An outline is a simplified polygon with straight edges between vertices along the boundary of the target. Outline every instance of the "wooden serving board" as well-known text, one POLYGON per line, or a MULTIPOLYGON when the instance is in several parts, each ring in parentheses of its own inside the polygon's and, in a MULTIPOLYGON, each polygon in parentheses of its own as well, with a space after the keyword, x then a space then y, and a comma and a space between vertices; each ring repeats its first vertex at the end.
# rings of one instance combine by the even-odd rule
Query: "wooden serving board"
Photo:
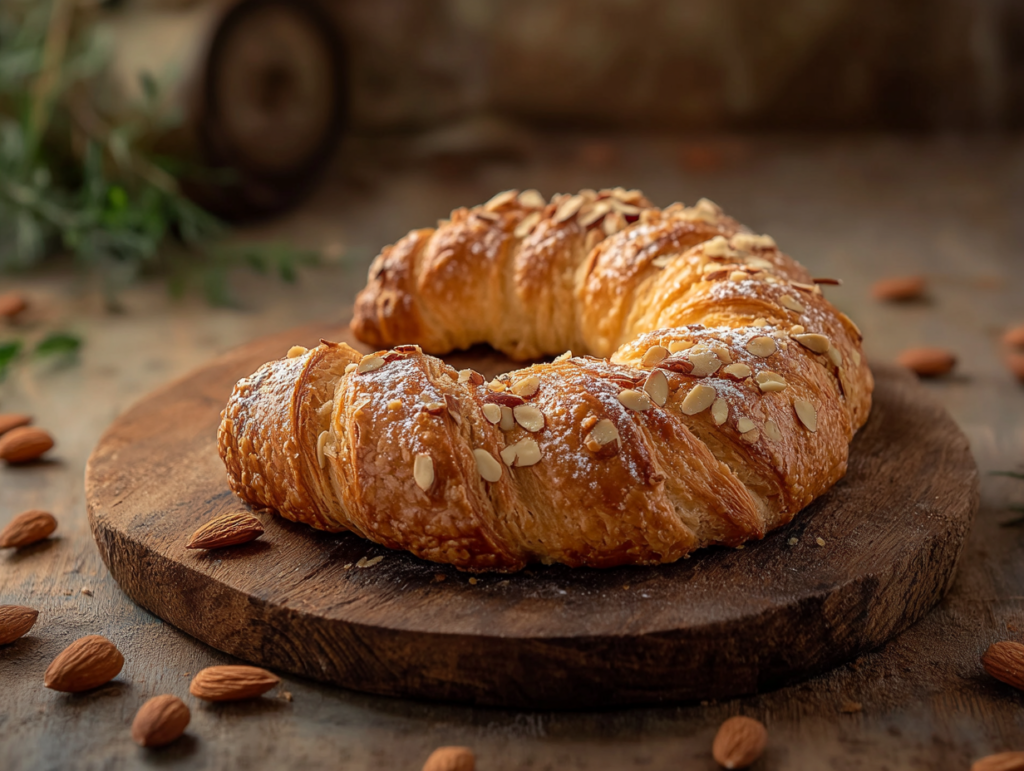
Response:
MULTIPOLYGON (((375 545, 351 534, 326 534, 265 514, 265 536, 251 544, 207 553, 184 549, 189 534, 211 517, 242 505, 229 490, 215 444, 219 415, 236 380, 296 344, 314 345, 319 337, 354 342, 347 328, 320 325, 290 331, 241 347, 140 401, 110 427, 88 461, 86 487, 91 525, 103 559, 125 592, 143 607, 215 648, 254 663, 377 694, 522 707, 573 708, 731 697, 769 689, 824 671, 880 645, 926 613, 949 588, 978 500, 978 474, 966 440, 946 412, 911 375, 889 368, 876 368, 877 387, 872 417, 855 439, 848 474, 833 490, 797 516, 792 524, 741 550, 712 548, 668 567, 597 570, 537 566, 514 575, 471 576, 375 545), (361 557, 385 557, 370 568, 355 567, 361 557)), ((448 357, 457 367, 474 366, 489 377, 514 365, 491 351, 448 357)))

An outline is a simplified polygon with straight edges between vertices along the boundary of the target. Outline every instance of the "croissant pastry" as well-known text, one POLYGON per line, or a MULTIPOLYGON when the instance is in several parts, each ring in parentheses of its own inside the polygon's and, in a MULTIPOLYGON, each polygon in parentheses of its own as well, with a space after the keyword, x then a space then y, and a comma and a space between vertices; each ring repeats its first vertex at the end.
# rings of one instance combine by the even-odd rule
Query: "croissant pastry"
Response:
POLYGON ((218 443, 232 489, 243 499, 319 529, 353 532, 384 546, 471 571, 515 571, 532 562, 598 567, 670 563, 707 544, 738 546, 786 523, 845 474, 850 440, 869 414, 873 383, 854 323, 831 305, 805 269, 780 251, 771 237, 751 233, 709 201, 657 209, 640 192, 615 189, 557 196, 548 203, 535 191, 500 193, 485 205, 455 211, 435 228, 413 231, 378 255, 356 304, 353 328, 359 339, 384 350, 364 356, 348 345, 324 341, 312 350, 297 347, 238 383, 222 416, 218 443), (432 355, 485 342, 519 360, 565 354, 488 381, 472 370, 457 371, 432 355))

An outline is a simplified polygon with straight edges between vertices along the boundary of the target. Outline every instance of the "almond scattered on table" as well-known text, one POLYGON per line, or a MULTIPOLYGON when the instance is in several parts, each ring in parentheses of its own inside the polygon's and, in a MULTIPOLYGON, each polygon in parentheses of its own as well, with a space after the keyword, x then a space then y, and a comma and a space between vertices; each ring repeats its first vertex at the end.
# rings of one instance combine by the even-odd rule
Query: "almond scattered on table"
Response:
POLYGON ((205 700, 214 702, 246 699, 260 696, 276 686, 281 681, 278 677, 265 669, 244 665, 226 665, 209 667, 198 672, 191 682, 189 690, 192 695, 205 700))
POLYGON ((0 414, 0 436, 15 428, 29 425, 32 420, 30 416, 21 414, 8 413, 6 414, 0 414))
POLYGON ((984 757, 974 762, 971 767, 971 771, 1024 771, 1024 752, 1016 751, 995 754, 984 757))
POLYGON ((32 509, 16 515, 0 533, 0 548, 19 548, 36 543, 50 536, 56 530, 57 522, 51 513, 40 510, 32 509))
POLYGON ((912 275, 886 278, 877 281, 872 285, 871 293, 874 298, 887 301, 906 301, 921 298, 926 288, 926 279, 919 275, 912 275))
POLYGON ((186 546, 187 549, 214 549, 251 542, 263 534, 264 530, 261 521, 247 511, 238 511, 221 515, 211 520, 194 532, 186 546))
POLYGON ((13 318, 25 310, 28 306, 27 300, 22 294, 15 292, 11 292, 0 295, 0 317, 13 318))
POLYGON ((90 690, 105 684, 115 677, 123 669, 124 658, 113 643, 106 638, 98 635, 90 635, 77 640, 62 651, 52 662, 44 674, 44 685, 53 690, 74 693, 90 690))
POLYGON ((1019 348, 1024 348, 1024 323, 1010 328, 1006 330, 1003 336, 1003 342, 1009 346, 1019 348))
POLYGON ((10 464, 21 463, 36 460, 52 448, 55 443, 51 435, 42 429, 26 425, 14 428, 4 433, 0 438, 0 458, 10 464))
POLYGON ((178 696, 163 694, 151 698, 140 707, 133 721, 131 731, 132 737, 141 747, 161 747, 179 738, 184 732, 190 721, 190 709, 178 696))
POLYGON ((1006 358, 1006 363, 1008 368, 1011 372, 1020 382, 1024 383, 1024 354, 1018 353, 1009 353, 1006 358))
POLYGON ((745 768, 758 760, 764 752, 767 742, 767 730, 759 720, 743 716, 736 716, 723 721, 713 742, 712 753, 717 763, 727 769, 745 768))
POLYGON ((0 607, 0 645, 6 645, 24 636, 33 626, 38 616, 38 611, 24 606, 4 605, 0 607))
POLYGON ((937 377, 947 374, 953 370, 956 364, 956 357, 953 353, 946 349, 935 347, 919 347, 904 350, 897 358, 897 362, 922 377, 937 377))
POLYGON ((1001 641, 991 645, 982 657, 982 663, 985 670, 993 677, 1019 690, 1024 690, 1024 644, 1013 641, 1001 641))
POLYGON ((431 753, 424 765, 422 771, 475 771, 475 755, 469 748, 461 746, 446 746, 438 748, 431 753))

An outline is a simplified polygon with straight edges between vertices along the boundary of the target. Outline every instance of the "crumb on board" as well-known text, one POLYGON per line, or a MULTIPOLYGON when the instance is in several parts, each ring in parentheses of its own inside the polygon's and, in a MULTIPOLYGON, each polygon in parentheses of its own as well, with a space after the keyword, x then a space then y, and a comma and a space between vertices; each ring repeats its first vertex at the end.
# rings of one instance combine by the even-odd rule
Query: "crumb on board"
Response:
POLYGON ((788 544, 792 546, 796 546, 799 542, 798 538, 794 536, 795 537, 790 537, 788 540, 788 544))
POLYGON ((475 577, 470 577, 468 581, 470 585, 475 585, 479 582, 478 581, 475 577))
POLYGON ((434 575, 432 582, 441 582, 445 581, 447 577, 445 574, 438 573, 434 575))
POLYGON ((370 568, 380 563, 384 559, 383 554, 372 558, 362 557, 356 564, 356 568, 370 568))
POLYGON ((90 588, 86 587, 84 587, 80 590, 82 595, 89 596, 93 596, 93 592, 90 588))
POLYGON ((291 692, 287 691, 282 691, 279 695, 282 699, 288 702, 293 702, 293 696, 291 692))
POLYGON ((826 544, 825 540, 821 537, 820 536, 816 538, 816 544, 820 547, 822 547, 826 545, 826 544))
POLYGON ((840 708, 840 712, 846 714, 852 714, 861 712, 863 709, 863 705, 859 702, 858 702, 848 700, 843 702, 840 708))

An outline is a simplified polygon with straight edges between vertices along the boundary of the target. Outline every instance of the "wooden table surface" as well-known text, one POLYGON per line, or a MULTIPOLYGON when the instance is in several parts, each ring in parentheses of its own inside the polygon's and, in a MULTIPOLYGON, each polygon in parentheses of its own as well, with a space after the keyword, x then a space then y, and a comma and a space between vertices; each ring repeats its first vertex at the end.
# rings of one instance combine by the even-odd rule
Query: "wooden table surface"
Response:
POLYGON ((439 744, 465 744, 476 750, 479 771, 716 768, 708 751, 718 723, 735 713, 756 716, 769 726, 768 752, 755 769, 966 769, 975 757, 1024 746, 1024 695, 986 676, 978 660, 991 641, 1024 638, 1024 527, 1001 527, 1024 500, 1024 484, 988 472, 1024 469, 1024 390, 1001 365, 998 340, 1004 325, 1024 322, 1024 142, 1004 140, 791 137, 698 142, 642 137, 613 138, 582 151, 579 137, 545 137, 522 163, 490 163, 443 174, 427 165, 394 168, 384 152, 342 152, 337 173, 299 212, 250 232, 261 239, 286 239, 342 255, 337 263, 305 272, 297 285, 238 275, 239 309, 213 309, 194 298, 173 302, 159 283, 142 283, 124 294, 124 313, 105 313, 95 286, 66 269, 0 279, 0 287, 25 290, 34 306, 18 326, 0 327, 0 340, 62 328, 79 332, 86 342, 77 362, 24 361, 0 385, 0 412, 31 412, 59 441, 48 462, 0 470, 0 526, 27 507, 48 508, 61 522, 54 539, 34 547, 0 554, 0 604, 24 604, 40 609, 39 620, 29 636, 0 650, 0 767, 6 769, 255 768, 419 769, 430 750, 439 744), (767 232, 815 273, 845 279, 827 294, 861 325, 870 359, 890 360, 906 345, 934 344, 952 347, 961 359, 956 375, 928 385, 967 434, 983 476, 982 505, 951 593, 925 619, 878 651, 803 684, 750 698, 704 704, 576 713, 504 711, 372 697, 286 676, 279 695, 234 705, 206 706, 186 695, 191 675, 204 666, 232 661, 133 605, 106 572, 88 530, 82 480, 87 455, 108 423, 143 394, 242 342, 305 322, 343 319, 378 247, 450 211, 509 187, 537 187, 544 193, 615 184, 641 188, 658 203, 708 196, 759 232, 767 232), (42 674, 51 659, 73 639, 96 632, 110 637, 126 656, 125 669, 111 685, 72 697, 42 688, 42 674), (142 701, 161 692, 185 696, 194 716, 185 737, 161 751, 142 751, 129 738, 130 721, 142 701), (930 280, 929 300, 901 306, 879 304, 868 297, 872 280, 897 273, 924 273, 930 280))

